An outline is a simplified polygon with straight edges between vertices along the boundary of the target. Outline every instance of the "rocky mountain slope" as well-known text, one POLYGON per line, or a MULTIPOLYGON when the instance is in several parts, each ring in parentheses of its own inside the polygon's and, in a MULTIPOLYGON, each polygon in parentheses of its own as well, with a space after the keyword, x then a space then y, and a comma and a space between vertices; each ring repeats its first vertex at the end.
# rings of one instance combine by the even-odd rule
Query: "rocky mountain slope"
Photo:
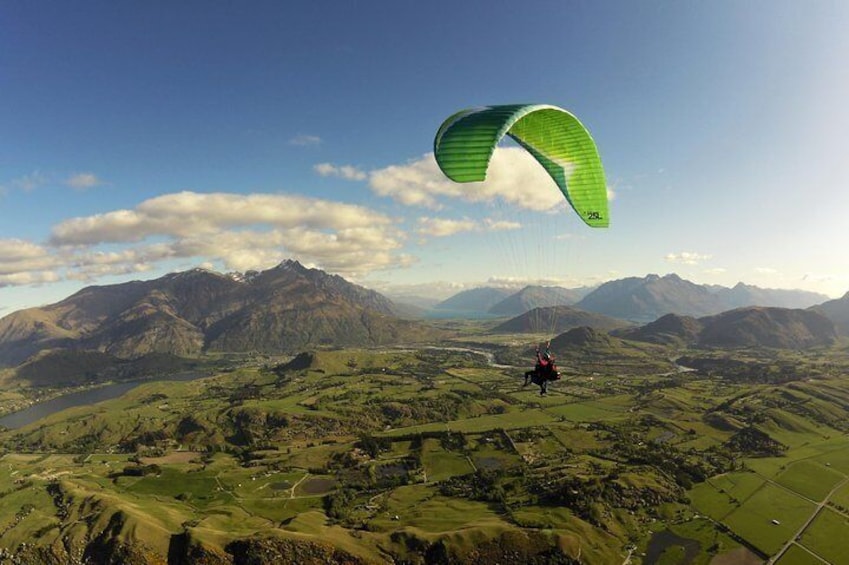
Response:
POLYGON ((199 269, 167 275, 155 280, 86 288, 55 305, 18 311, 0 319, 0 366, 15 366, 43 349, 67 348, 99 351, 121 358, 135 358, 151 353, 162 353, 185 357, 195 356, 205 351, 266 352, 291 352, 310 345, 372 345, 425 338, 435 331, 414 322, 397 319, 395 305, 382 295, 316 269, 309 269, 294 261, 287 261, 274 268, 239 278, 199 269))
POLYGON ((476 312, 485 313, 492 307, 511 295, 510 289, 487 287, 481 287, 462 291, 441 302, 434 306, 434 310, 444 311, 467 312, 476 312))
POLYGON ((810 310, 775 308, 749 307, 724 312, 718 315, 700 319, 703 326, 698 341, 701 346, 736 347, 761 346, 778 348, 799 349, 820 345, 829 345, 838 337, 833 323, 823 315, 810 310))
POLYGON ((574 305, 579 309, 601 313, 613 317, 646 323, 670 313, 694 317, 707 316, 741 307, 755 306, 793 308, 807 308, 829 298, 821 294, 797 290, 765 289, 740 283, 731 288, 695 284, 674 274, 660 276, 651 274, 645 277, 631 277, 605 283, 574 305))
POLYGON ((557 287, 527 286, 489 308, 488 313, 499 316, 517 316, 537 308, 572 305, 580 299, 582 295, 580 289, 573 290, 557 287))
POLYGON ((667 345, 714 347, 766 347, 800 349, 820 345, 829 345, 838 337, 833 323, 823 315, 811 310, 762 307, 748 307, 727 311, 717 315, 698 318, 669 314, 639 328, 614 331, 615 336, 627 339, 667 345))

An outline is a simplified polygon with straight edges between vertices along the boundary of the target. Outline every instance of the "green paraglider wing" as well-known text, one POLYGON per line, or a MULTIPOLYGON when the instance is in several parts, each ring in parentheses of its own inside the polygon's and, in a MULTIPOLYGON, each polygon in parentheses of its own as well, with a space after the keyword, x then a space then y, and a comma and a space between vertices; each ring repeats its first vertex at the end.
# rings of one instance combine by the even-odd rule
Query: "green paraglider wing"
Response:
POLYGON ((446 119, 437 132, 434 142, 434 152, 438 165, 446 176, 457 182, 473 182, 485 180, 489 162, 495 147, 506 133, 535 157, 550 175, 575 211, 590 227, 607 227, 609 223, 607 192, 603 168, 595 143, 587 130, 574 115, 560 108, 549 105, 501 105, 463 110, 446 119))

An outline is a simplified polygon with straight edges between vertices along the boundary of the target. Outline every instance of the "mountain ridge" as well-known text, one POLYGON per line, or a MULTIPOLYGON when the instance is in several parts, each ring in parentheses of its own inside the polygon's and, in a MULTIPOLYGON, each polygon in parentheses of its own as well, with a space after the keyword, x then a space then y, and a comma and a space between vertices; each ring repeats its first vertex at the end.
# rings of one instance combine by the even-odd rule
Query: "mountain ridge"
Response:
POLYGON ((402 340, 415 340, 439 332, 397 317, 398 310, 392 301, 376 292, 349 282, 341 277, 305 267, 296 261, 288 260, 277 266, 242 279, 201 269, 172 273, 153 280, 87 287, 55 304, 15 312, 0 319, 0 365, 15 366, 41 350, 58 348, 87 349, 129 359, 152 353, 192 357, 207 351, 253 351, 273 353, 288 352, 314 345, 376 345, 402 340))
POLYGON ((834 343, 838 336, 835 326, 829 318, 813 310, 793 309, 774 307, 745 307, 726 311, 716 315, 697 318, 668 314, 644 326, 612 331, 612 335, 620 338, 664 345, 731 348, 756 347, 766 347, 790 349, 802 349, 834 343))

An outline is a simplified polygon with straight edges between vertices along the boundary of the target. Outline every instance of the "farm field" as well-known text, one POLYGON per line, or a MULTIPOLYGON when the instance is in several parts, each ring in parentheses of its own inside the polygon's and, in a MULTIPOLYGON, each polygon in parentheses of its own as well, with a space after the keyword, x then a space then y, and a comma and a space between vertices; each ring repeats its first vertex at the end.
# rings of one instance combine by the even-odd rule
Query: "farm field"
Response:
MULTIPOLYGON (((241 368, 189 382, 143 384, 120 398, 89 408, 76 408, 0 436, 0 551, 37 560, 43 549, 60 543, 72 551, 92 552, 92 532, 108 536, 139 564, 147 553, 168 555, 175 534, 211 560, 262 547, 276 556, 320 554, 329 560, 369 563, 389 560, 465 562, 482 551, 495 556, 511 547, 527 560, 599 563, 753 563, 777 554, 815 513, 819 512, 778 563, 797 563, 810 556, 840 564, 839 541, 849 535, 845 509, 849 503, 849 441, 843 431, 774 407, 758 416, 752 411, 781 393, 782 385, 750 387, 711 376, 654 374, 642 357, 616 359, 617 377, 575 375, 552 386, 547 397, 516 380, 515 369, 494 367, 472 349, 315 351, 309 365, 290 370, 285 364, 241 368), (620 374, 632 362, 633 376, 620 374), (82 528, 79 516, 93 516, 82 528)), ((834 381, 823 381, 823 389, 805 388, 821 398, 834 381)))

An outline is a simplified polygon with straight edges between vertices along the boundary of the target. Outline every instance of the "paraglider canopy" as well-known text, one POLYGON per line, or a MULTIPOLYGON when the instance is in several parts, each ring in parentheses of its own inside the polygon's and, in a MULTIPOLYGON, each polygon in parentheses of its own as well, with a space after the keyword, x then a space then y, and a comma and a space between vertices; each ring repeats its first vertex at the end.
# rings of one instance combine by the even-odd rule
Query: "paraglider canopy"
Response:
POLYGON ((607 192, 603 168, 596 146, 588 131, 573 114, 555 106, 540 104, 514 104, 489 106, 462 110, 447 118, 439 129, 434 140, 434 153, 439 167, 448 178, 461 183, 483 181, 495 147, 505 134, 512 138, 531 154, 546 170, 577 214, 591 227, 607 227, 609 223, 607 192))

